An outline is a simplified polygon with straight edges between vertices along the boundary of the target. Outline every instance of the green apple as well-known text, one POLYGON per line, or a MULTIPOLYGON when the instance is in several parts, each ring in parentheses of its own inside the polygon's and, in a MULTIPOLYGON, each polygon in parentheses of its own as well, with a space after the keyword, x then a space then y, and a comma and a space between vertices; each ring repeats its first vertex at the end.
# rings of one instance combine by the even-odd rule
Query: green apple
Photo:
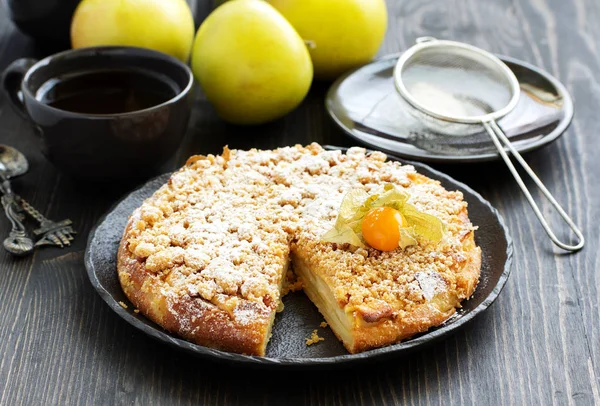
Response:
POLYGON ((171 55, 185 62, 189 59, 194 36, 194 23, 191 11, 185 0, 83 0, 76 9, 71 24, 71 40, 73 48, 108 45, 115 45, 134 46, 152 49, 171 55))
POLYGON ((291 24, 305 41, 311 44, 310 51, 316 77, 322 79, 333 79, 348 70, 367 63, 375 56, 384 38, 387 24, 387 13, 385 0, 268 0, 291 24))
POLYGON ((234 0, 225 3, 214 10, 200 26, 193 46, 192 69, 207 97, 222 118, 233 123, 246 125, 263 123, 280 117, 292 110, 304 99, 311 85, 313 72, 309 53, 303 41, 295 30, 281 14, 265 1, 259 0, 234 0))

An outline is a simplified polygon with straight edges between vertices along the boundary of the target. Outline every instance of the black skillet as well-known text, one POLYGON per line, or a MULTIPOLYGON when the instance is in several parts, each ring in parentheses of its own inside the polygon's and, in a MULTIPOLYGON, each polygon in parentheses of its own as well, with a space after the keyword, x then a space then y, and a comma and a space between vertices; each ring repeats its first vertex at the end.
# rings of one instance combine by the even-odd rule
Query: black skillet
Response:
POLYGON ((345 365, 352 363, 385 359, 406 354, 451 334, 488 308, 499 295, 509 276, 513 251, 512 242, 503 219, 497 211, 474 190, 444 174, 420 163, 406 161, 390 156, 389 159, 416 166, 418 172, 441 182, 444 187, 451 190, 461 190, 469 206, 469 217, 479 229, 476 233, 476 242, 482 249, 482 265, 480 281, 474 294, 453 317, 440 326, 432 329, 425 333, 398 344, 357 354, 349 354, 335 337, 329 328, 320 328, 319 323, 324 320, 315 307, 302 292, 288 294, 284 299, 285 310, 277 316, 265 357, 250 356, 215 350, 186 341, 166 331, 140 313, 136 313, 121 289, 117 275, 116 265, 117 249, 129 215, 147 198, 168 180, 170 174, 165 174, 151 180, 116 203, 90 233, 85 258, 85 264, 90 281, 103 299, 115 313, 136 328, 156 339, 193 355, 241 365, 283 367, 307 367, 345 365), (304 339, 309 337, 314 329, 318 329, 318 334, 326 340, 307 347, 304 339), (121 306, 120 302, 127 303, 127 309, 121 306))

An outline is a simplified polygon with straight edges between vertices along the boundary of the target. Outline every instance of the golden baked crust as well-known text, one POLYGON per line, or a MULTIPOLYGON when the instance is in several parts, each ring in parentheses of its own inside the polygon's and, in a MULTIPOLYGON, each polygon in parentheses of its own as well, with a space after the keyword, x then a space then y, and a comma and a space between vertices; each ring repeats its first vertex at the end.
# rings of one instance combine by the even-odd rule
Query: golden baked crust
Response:
POLYGON ((440 324, 454 313, 456 307, 473 293, 479 277, 481 251, 474 243, 473 230, 461 192, 448 192, 437 182, 416 173, 413 167, 387 161, 383 153, 366 154, 363 148, 351 148, 345 155, 338 151, 324 151, 317 143, 306 147, 297 146, 268 151, 231 151, 226 148, 221 156, 195 156, 131 216, 119 248, 118 273, 124 292, 141 312, 166 329, 201 345, 242 353, 264 355, 273 319, 281 298, 281 287, 291 258, 294 266, 323 282, 321 291, 332 300, 321 303, 313 297, 317 289, 304 279, 304 289, 350 352, 356 352, 393 343, 440 324), (320 238, 334 223, 343 196, 350 189, 361 188, 370 193, 376 192, 387 182, 409 191, 411 205, 436 216, 446 223, 448 232, 440 244, 422 242, 418 245, 386 252, 321 242, 320 238), (326 303, 336 303, 336 311, 348 318, 350 336, 336 323, 326 303))

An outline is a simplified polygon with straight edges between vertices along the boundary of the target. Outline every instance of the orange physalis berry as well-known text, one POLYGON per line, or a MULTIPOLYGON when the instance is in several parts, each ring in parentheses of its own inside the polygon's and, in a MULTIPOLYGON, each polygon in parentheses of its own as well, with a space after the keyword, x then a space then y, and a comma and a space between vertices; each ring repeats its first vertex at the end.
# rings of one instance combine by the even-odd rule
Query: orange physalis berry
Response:
POLYGON ((405 221, 402 215, 398 210, 388 207, 379 207, 370 210, 365 216, 362 223, 362 236, 369 246, 378 250, 385 251, 391 251, 395 249, 399 246, 400 236, 400 227, 405 226, 405 221))

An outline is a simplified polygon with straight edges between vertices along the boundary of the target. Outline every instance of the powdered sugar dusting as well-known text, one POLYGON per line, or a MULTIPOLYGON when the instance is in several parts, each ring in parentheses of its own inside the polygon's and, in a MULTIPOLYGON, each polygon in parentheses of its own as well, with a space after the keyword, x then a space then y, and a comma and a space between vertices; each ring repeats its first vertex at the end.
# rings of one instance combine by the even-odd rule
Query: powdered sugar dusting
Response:
POLYGON ((422 293, 426 300, 430 300, 437 294, 445 290, 446 286, 445 282, 437 272, 418 272, 415 274, 415 278, 418 282, 421 289, 422 293))

